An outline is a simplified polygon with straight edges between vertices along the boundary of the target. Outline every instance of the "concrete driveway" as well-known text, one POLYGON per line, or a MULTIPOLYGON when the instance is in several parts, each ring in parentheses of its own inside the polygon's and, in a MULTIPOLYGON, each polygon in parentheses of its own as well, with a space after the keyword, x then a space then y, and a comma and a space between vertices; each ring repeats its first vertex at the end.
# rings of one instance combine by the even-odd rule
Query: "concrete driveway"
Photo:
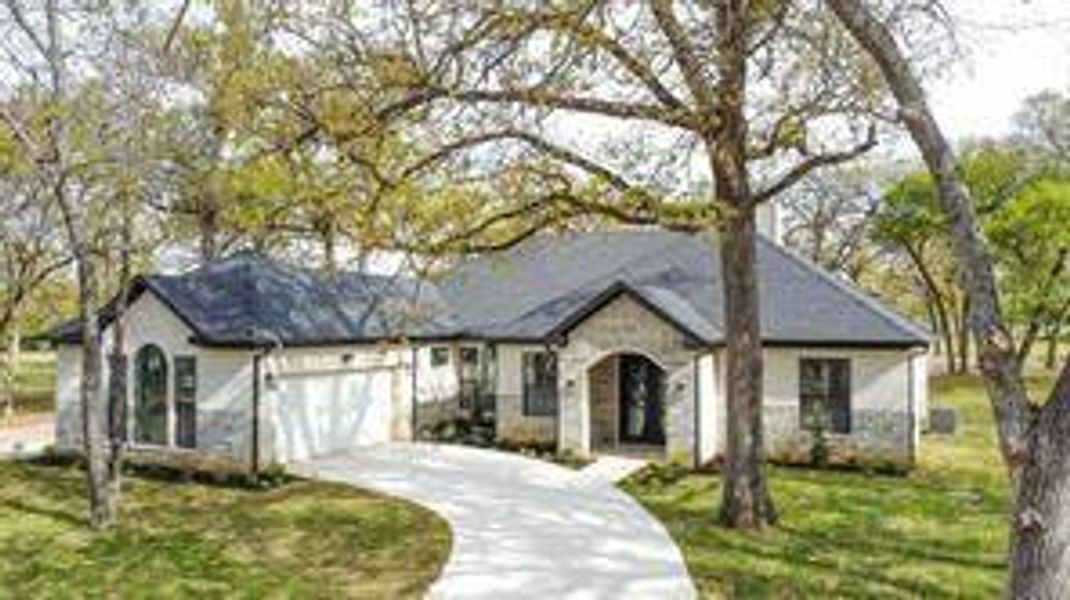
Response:
POLYGON ((438 513, 450 523, 453 534, 452 552, 440 578, 431 588, 431 598, 491 598, 513 600, 532 598, 577 599, 610 599, 625 598, 690 599, 696 595, 681 554, 661 524, 632 499, 606 480, 547 463, 501 452, 456 446, 425 444, 390 444, 370 447, 295 464, 294 471, 322 479, 343 482, 409 499, 438 513))

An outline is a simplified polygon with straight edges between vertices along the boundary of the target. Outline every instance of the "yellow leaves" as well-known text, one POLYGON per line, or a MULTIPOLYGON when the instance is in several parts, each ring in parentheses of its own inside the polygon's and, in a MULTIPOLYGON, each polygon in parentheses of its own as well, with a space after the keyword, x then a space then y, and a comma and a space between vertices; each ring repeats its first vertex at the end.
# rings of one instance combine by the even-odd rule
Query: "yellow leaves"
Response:
POLYGON ((406 89, 417 87, 425 82, 425 76, 409 55, 398 52, 380 52, 371 54, 367 60, 367 65, 370 69, 375 80, 378 84, 387 89, 395 88, 406 89))
POLYGON ((327 134, 337 139, 347 139, 367 132, 374 122, 372 116, 365 112, 366 102, 357 94, 350 90, 339 89, 326 91, 320 95, 317 104, 317 117, 327 134))

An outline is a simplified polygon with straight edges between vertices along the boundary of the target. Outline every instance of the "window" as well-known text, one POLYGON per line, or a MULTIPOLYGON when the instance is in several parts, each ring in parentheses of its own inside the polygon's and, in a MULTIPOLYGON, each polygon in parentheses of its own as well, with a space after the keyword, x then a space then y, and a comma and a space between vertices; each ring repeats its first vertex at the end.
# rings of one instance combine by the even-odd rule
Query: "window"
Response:
POLYGON ((197 369, 196 356, 176 356, 174 360, 175 378, 176 425, 175 438, 177 445, 184 448, 196 448, 196 404, 197 382, 197 369))
POLYGON ((479 361, 479 349, 475 347, 462 347, 459 352, 460 364, 460 376, 459 380, 460 390, 460 395, 459 399, 461 408, 466 409, 472 408, 478 400, 480 382, 479 361))
POLYGON ((430 348, 430 362, 432 367, 441 367, 449 364, 450 360, 450 349, 445 346, 438 346, 430 348))
POLYGON ((527 416, 552 416, 557 414, 557 407, 558 401, 556 356, 549 352, 532 352, 523 354, 523 414, 527 416))
POLYGON ((850 370, 850 362, 846 359, 807 359, 800 359, 800 412, 801 424, 804 429, 819 429, 833 433, 846 434, 850 432, 851 420, 850 397, 851 393, 850 370))
POLYGON ((479 349, 476 347, 462 347, 460 350, 460 359, 463 366, 468 367, 478 367, 479 361, 479 349))
POLYGON ((139 443, 162 445, 167 444, 167 394, 168 384, 166 356, 160 348, 154 345, 147 345, 138 350, 135 360, 136 377, 135 382, 135 441, 139 443))

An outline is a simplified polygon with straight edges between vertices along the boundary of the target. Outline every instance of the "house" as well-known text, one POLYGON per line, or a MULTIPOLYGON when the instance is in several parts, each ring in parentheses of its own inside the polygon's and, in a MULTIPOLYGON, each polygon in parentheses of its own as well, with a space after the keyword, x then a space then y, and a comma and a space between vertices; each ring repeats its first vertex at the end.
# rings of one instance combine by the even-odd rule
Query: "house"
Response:
MULTIPOLYGON (((714 235, 642 230, 540 235, 512 249, 467 260, 434 282, 351 273, 324 275, 251 254, 235 255, 182 275, 138 277, 129 294, 123 337, 128 353, 128 409, 123 433, 133 446, 220 457, 248 466, 283 463, 362 444, 407 439, 437 421, 462 415, 487 422, 500 440, 549 444, 581 455, 634 449, 696 464, 714 460, 724 448, 726 420, 723 310, 718 245, 714 235)), ((927 332, 876 300, 763 237, 758 252, 764 358, 764 417, 769 455, 787 460, 806 459, 818 433, 841 459, 911 464, 927 402, 927 332)), ((57 440, 62 448, 79 444, 78 384, 80 364, 76 323, 56 330, 59 356, 57 440)), ((105 346, 113 342, 113 307, 102 319, 105 346)))

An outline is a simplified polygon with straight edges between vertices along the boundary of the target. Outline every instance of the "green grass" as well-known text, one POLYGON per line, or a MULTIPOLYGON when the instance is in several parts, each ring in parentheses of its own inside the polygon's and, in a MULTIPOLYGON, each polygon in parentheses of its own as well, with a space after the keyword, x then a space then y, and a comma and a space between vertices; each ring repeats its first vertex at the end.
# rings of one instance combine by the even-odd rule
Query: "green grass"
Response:
MULTIPOLYGON (((703 597, 783 598, 806 597, 929 597, 994 598, 1002 595, 1006 572, 1008 488, 983 387, 975 376, 937 379, 933 385, 933 404, 959 409, 959 429, 955 436, 928 436, 922 439, 918 468, 908 476, 885 476, 860 472, 825 471, 780 467, 770 468, 771 487, 783 520, 777 528, 759 533, 733 532, 715 525, 722 487, 716 475, 690 474, 670 483, 627 481, 624 486, 663 521, 680 546, 703 597)), ((1038 391, 1051 386, 1050 377, 1031 380, 1038 391)))
POLYGON ((429 511, 410 504, 339 485, 297 481, 268 492, 128 477, 124 481, 120 527, 107 533, 93 533, 85 526, 84 473, 72 468, 44 466, 0 461, 0 548, 5 549, 0 564, 0 598, 116 597, 277 598, 370 598, 421 597, 436 577, 449 552, 450 536, 447 524, 429 511))

